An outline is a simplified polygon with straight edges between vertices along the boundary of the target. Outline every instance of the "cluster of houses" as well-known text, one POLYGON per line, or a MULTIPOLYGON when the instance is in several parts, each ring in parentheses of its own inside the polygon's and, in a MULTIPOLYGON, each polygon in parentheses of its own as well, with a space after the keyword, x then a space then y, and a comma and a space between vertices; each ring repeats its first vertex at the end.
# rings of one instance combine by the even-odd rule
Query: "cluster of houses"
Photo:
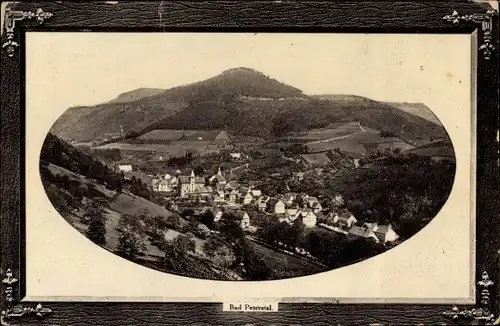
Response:
POLYGON ((316 197, 309 196, 306 194, 300 194, 288 193, 284 195, 278 194, 272 198, 265 196, 258 198, 255 203, 258 210, 277 215, 280 222, 285 222, 292 224, 300 217, 305 226, 309 228, 316 226, 318 218, 321 214, 322 209, 321 205, 316 197), (297 202, 301 198, 302 206, 300 208, 297 202))
POLYGON ((391 224, 387 225, 379 225, 375 222, 371 223, 366 222, 359 226, 358 221, 350 212, 344 212, 339 215, 338 213, 330 212, 326 218, 326 223, 319 223, 318 225, 329 230, 352 237, 358 237, 372 239, 378 243, 388 243, 396 241, 399 237, 399 236, 394 230, 391 224))
MULTIPOLYGON (((379 225, 375 223, 364 223, 358 226, 358 220, 349 212, 323 214, 323 208, 319 201, 316 197, 305 194, 297 194, 293 193, 279 194, 272 197, 263 194, 251 181, 248 186, 240 185, 235 181, 227 181, 219 167, 217 173, 207 178, 195 175, 194 170, 188 175, 182 175, 177 170, 177 176, 168 174, 153 178, 152 183, 153 190, 159 192, 173 192, 181 198, 204 201, 213 203, 212 207, 206 206, 202 210, 210 209, 213 214, 215 223, 219 221, 224 213, 232 213, 238 220, 242 229, 251 230, 250 217, 244 207, 252 207, 269 215, 278 216, 280 222, 294 223, 297 219, 301 219, 306 228, 311 228, 317 226, 351 237, 371 238, 378 243, 388 243, 396 241, 399 237, 391 225, 379 225)), ((298 179, 304 177, 301 172, 293 176, 298 179)), ((132 170, 127 166, 120 170, 132 170)))
POLYGON ((175 191, 178 187, 179 182, 179 178, 175 176, 173 176, 167 173, 163 176, 158 176, 152 180, 152 183, 153 191, 158 192, 170 192, 175 191))

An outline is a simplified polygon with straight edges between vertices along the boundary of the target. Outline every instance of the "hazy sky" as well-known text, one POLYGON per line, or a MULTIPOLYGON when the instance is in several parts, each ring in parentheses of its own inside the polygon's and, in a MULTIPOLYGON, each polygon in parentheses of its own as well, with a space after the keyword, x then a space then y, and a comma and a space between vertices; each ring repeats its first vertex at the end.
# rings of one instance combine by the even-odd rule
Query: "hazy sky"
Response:
POLYGON ((369 97, 376 100, 422 102, 430 107, 447 105, 444 96, 470 96, 470 60, 471 37, 467 35, 365 34, 226 34, 160 33, 34 33, 27 34, 27 86, 41 86, 35 94, 43 97, 31 99, 36 103, 60 110, 74 105, 91 105, 111 100, 121 93, 142 87, 168 88, 209 78, 227 69, 242 66, 258 70, 278 80, 303 90, 307 94, 353 94, 369 97))

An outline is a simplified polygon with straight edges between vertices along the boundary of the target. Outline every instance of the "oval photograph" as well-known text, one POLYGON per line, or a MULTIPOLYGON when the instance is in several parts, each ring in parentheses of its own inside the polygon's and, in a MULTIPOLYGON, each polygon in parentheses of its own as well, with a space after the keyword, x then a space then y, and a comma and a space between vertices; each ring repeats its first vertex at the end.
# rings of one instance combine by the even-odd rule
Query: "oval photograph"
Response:
MULTIPOLYGON (((294 62, 271 53, 272 58, 251 58, 240 51, 228 52, 229 59, 218 58, 222 52, 213 45, 197 54, 190 53, 183 58, 182 46, 163 58, 173 68, 175 58, 180 58, 175 72, 180 77, 168 75, 169 68, 161 71, 161 57, 154 66, 138 59, 129 77, 144 67, 135 87, 117 86, 116 98, 96 104, 70 107, 55 122, 45 138, 40 155, 40 174, 45 191, 52 204, 65 220, 96 245, 133 262, 162 272, 204 279, 231 281, 262 281, 305 276, 340 268, 383 253, 415 235, 435 217, 447 200, 452 188, 455 174, 455 155, 451 141, 444 127, 421 98, 418 91, 397 93, 392 91, 375 98, 373 89, 401 83, 395 75, 382 76, 379 85, 352 70, 349 92, 332 72, 331 79, 308 83, 323 70, 338 69, 350 70, 349 61, 323 64, 312 63, 308 56, 294 62)), ((301 51, 299 45, 290 48, 289 43, 281 51, 301 51)))

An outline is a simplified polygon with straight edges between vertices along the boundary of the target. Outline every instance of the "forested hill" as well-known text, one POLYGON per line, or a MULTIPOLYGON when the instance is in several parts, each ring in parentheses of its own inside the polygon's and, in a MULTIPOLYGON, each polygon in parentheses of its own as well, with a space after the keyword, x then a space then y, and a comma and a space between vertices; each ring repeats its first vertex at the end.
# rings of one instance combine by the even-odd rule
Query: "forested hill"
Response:
POLYGON ((140 133, 155 129, 224 129, 236 134, 271 138, 278 137, 290 132, 323 127, 333 122, 346 121, 358 121, 372 129, 390 131, 405 140, 439 138, 447 137, 444 128, 440 125, 398 109, 392 106, 369 99, 352 96, 310 96, 303 94, 301 90, 278 81, 260 72, 249 68, 240 67, 225 71, 218 75, 206 80, 165 90, 157 89, 139 89, 120 96, 121 100, 90 107, 81 107, 69 109, 55 122, 51 130, 54 134, 66 139, 81 141, 91 141, 109 132, 120 132, 121 125, 126 133, 132 131, 140 133))
POLYGON ((50 133, 49 133, 46 138, 42 147, 40 159, 41 168, 49 163, 62 167, 74 173, 85 176, 89 178, 96 179, 105 184, 112 189, 120 191, 122 188, 123 178, 121 174, 117 173, 111 168, 89 155, 75 148, 71 145, 50 133))

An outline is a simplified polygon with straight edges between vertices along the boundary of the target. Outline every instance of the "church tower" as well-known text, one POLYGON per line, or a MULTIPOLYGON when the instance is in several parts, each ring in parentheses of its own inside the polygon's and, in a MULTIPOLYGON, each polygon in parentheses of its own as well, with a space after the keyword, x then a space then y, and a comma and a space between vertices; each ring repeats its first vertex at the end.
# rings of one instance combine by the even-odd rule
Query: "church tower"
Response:
POLYGON ((195 189, 195 175, 193 170, 191 170, 191 173, 189 178, 190 182, 190 193, 194 193, 195 189))

